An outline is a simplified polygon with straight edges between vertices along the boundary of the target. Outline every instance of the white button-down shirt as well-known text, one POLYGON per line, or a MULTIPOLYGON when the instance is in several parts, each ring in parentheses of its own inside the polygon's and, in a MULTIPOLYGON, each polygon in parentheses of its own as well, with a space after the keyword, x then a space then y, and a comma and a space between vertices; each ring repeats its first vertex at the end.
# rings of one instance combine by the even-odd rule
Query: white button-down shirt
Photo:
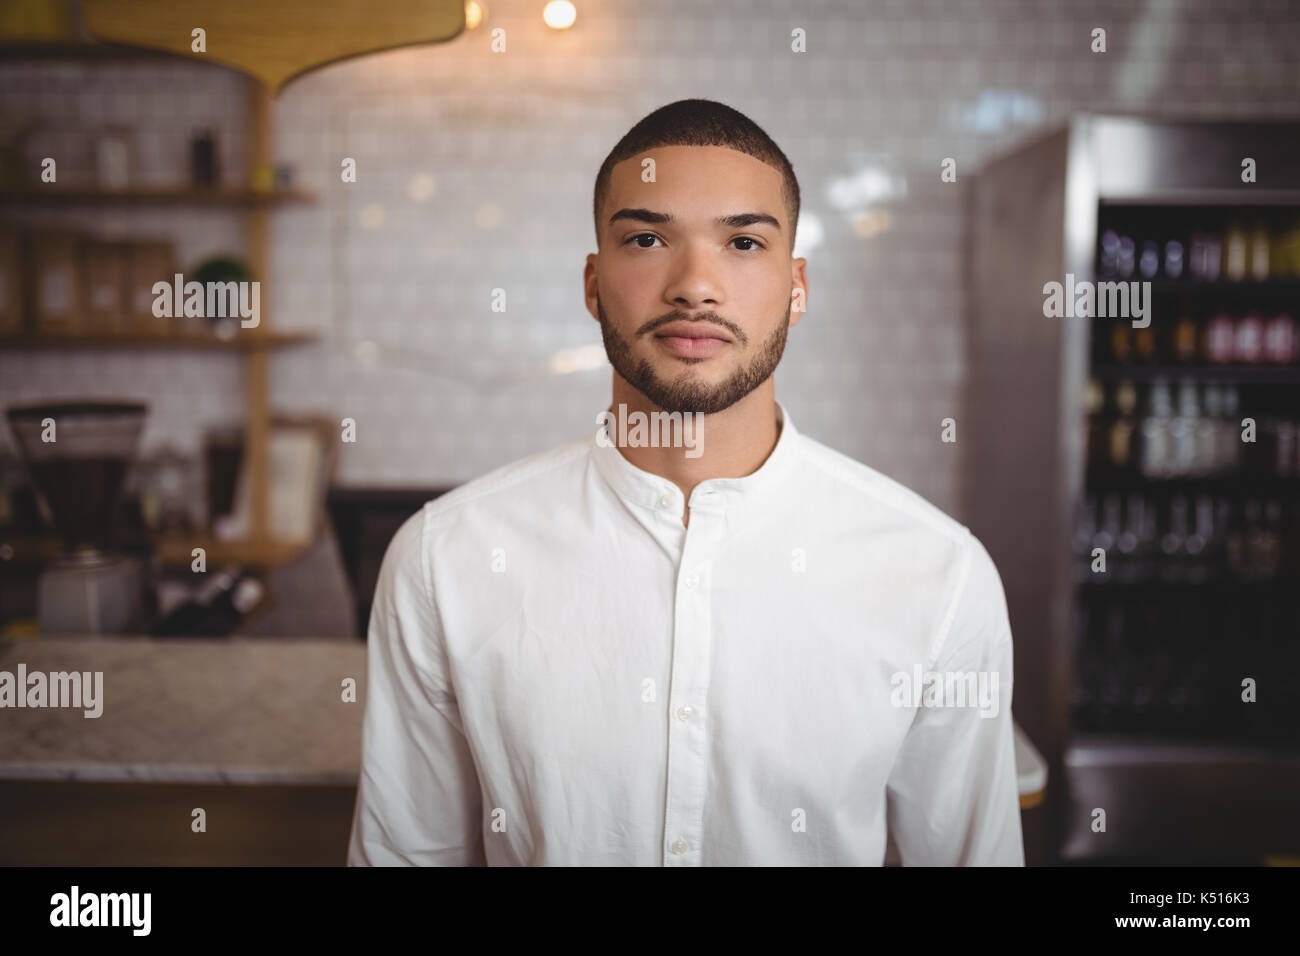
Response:
POLYGON ((705 480, 692 489, 688 527, 683 525, 684 495, 671 481, 642 470, 595 434, 503 467, 425 504, 395 535, 382 562, 369 625, 362 767, 349 850, 349 864, 520 865, 881 865, 891 834, 904 865, 1024 864, 1012 727, 1012 641, 1001 581, 990 556, 968 529, 902 485, 798 432, 780 403, 781 431, 771 456, 747 477, 705 480))

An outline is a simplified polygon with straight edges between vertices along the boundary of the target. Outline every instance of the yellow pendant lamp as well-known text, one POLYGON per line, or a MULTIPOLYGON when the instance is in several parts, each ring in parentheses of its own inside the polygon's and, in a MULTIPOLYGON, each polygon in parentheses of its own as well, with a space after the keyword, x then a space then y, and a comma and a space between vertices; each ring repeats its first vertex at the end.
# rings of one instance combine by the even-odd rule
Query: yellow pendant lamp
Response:
POLYGON ((290 80, 320 66, 367 53, 408 45, 447 41, 465 29, 464 0, 220 0, 80 0, 81 23, 88 34, 99 41, 167 51, 234 67, 261 81, 274 95, 290 80))

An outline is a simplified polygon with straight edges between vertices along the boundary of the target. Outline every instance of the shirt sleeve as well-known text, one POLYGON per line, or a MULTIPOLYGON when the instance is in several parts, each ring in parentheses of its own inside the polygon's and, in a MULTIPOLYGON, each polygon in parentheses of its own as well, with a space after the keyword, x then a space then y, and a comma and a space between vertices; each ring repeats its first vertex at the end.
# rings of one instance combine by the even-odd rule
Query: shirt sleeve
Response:
POLYGON ((363 719, 361 768, 347 859, 348 865, 485 865, 481 823, 482 798, 476 766, 464 731, 449 676, 440 621, 433 598, 426 545, 426 512, 423 508, 404 523, 389 544, 381 563, 367 634, 368 675, 363 719))
POLYGON ((971 674, 989 690, 985 701, 958 706, 919 706, 887 782, 887 813, 890 830, 904 866, 1024 865, 1012 718, 1013 654, 1009 620, 1002 584, 993 561, 977 538, 968 536, 952 597, 940 626, 928 670, 942 676, 971 674))

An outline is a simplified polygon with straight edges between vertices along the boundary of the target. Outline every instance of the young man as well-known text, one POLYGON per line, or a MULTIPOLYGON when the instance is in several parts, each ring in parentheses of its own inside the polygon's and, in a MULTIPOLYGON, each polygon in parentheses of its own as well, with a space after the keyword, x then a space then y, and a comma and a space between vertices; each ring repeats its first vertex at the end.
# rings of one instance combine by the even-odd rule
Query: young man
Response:
POLYGON ((891 834, 905 865, 1023 864, 1011 716, 1012 640, 1000 578, 986 551, 965 527, 891 479, 801 434, 774 395, 773 372, 806 301, 805 260, 792 258, 800 190, 786 155, 751 120, 719 102, 687 99, 662 107, 633 127, 604 161, 595 186, 597 249, 584 270, 587 306, 600 325, 613 374, 613 401, 590 436, 503 467, 426 504, 396 533, 382 564, 370 622, 362 770, 349 851, 350 864, 529 865, 880 865, 891 834), (641 416, 676 412, 675 429, 647 434, 641 416))

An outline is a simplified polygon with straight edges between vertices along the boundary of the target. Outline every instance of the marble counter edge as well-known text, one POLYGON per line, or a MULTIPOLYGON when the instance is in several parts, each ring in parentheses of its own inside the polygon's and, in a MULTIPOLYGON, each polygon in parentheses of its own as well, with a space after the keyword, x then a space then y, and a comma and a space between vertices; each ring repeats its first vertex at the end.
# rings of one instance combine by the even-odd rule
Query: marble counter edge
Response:
POLYGON ((291 768, 188 765, 177 764, 101 763, 82 762, 78 763, 0 764, 0 782, 27 781, 172 783, 321 786, 355 786, 360 772, 295 770, 291 768))

